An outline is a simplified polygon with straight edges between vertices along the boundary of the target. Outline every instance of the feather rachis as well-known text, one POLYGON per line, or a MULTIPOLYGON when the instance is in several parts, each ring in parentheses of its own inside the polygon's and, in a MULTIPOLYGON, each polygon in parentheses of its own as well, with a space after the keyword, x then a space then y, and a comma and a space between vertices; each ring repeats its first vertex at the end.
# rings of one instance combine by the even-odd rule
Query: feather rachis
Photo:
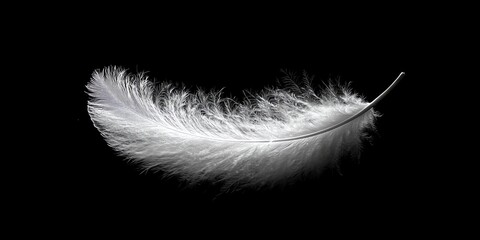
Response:
POLYGON ((88 104, 89 113, 95 125, 105 138, 108 144, 125 156, 139 163, 146 169, 161 169, 167 173, 179 175, 191 182, 207 180, 224 182, 228 185, 274 185, 279 181, 302 175, 317 173, 326 165, 335 162, 346 152, 354 153, 359 151, 365 130, 372 127, 376 115, 372 108, 349 123, 322 134, 288 141, 276 141, 310 133, 347 119, 368 105, 363 99, 343 88, 340 94, 330 85, 322 94, 317 94, 306 84, 291 91, 276 89, 268 89, 247 101, 240 103, 228 98, 222 98, 221 91, 206 92, 199 90, 193 94, 182 88, 178 89, 167 83, 162 83, 156 87, 143 75, 128 75, 125 70, 117 68, 107 68, 93 74, 92 80, 87 87, 91 98, 88 104))

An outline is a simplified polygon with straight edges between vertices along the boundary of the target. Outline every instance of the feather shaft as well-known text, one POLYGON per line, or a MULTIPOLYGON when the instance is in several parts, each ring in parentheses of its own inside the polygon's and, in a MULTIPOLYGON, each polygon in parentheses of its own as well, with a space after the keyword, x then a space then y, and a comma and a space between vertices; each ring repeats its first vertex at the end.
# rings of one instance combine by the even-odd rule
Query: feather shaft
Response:
POLYGON ((252 186, 275 185, 296 177, 320 173, 325 165, 335 163, 344 155, 358 156, 365 129, 374 127, 373 123, 376 115, 372 107, 388 94, 404 75, 403 71, 392 84, 372 102, 368 103, 343 88, 339 95, 330 87, 321 95, 317 95, 310 86, 296 86, 290 81, 290 88, 297 93, 279 89, 270 89, 241 103, 221 98, 221 92, 206 93, 202 91, 192 94, 184 89, 177 89, 167 83, 160 84, 157 88, 141 74, 135 76, 126 74, 125 70, 113 67, 94 72, 91 82, 87 86, 89 93, 88 111, 94 125, 100 132, 110 146, 126 157, 140 164, 146 169, 163 169, 166 173, 178 175, 190 182, 207 180, 224 182, 228 186, 252 186))

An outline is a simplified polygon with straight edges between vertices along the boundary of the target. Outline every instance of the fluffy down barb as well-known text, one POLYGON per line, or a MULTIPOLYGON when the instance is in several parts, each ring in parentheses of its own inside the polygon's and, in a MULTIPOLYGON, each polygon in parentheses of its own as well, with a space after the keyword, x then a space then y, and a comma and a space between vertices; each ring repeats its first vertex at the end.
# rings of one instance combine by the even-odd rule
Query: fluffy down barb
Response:
POLYGON ((221 92, 206 92, 199 90, 193 93, 168 83, 155 85, 142 74, 130 75, 123 69, 112 67, 94 73, 87 87, 90 98, 88 105, 88 111, 95 126, 105 139, 109 146, 146 169, 160 169, 166 173, 178 176, 192 183, 203 181, 220 182, 228 186, 273 186, 291 182, 298 178, 320 173, 326 165, 334 164, 344 155, 358 156, 366 128, 372 128, 376 115, 373 109, 366 110, 369 104, 345 88, 336 91, 332 86, 317 95, 310 86, 291 85, 288 89, 268 89, 239 103, 232 99, 221 97, 221 92), (353 117, 349 122, 332 129, 327 128, 353 117), (354 116, 363 110, 366 112, 354 116))

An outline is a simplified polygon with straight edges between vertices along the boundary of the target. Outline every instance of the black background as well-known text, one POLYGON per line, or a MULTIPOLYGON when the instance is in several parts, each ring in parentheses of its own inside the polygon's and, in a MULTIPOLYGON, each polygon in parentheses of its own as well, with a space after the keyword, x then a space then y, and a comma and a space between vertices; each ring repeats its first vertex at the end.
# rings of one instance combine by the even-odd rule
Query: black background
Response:
POLYGON ((408 21, 418 14, 387 7, 380 11, 360 11, 353 15, 342 8, 281 11, 267 8, 252 12, 234 8, 212 14, 193 10, 176 14, 142 15, 129 18, 128 11, 103 15, 91 10, 88 24, 81 20, 68 22, 65 26, 53 21, 44 25, 57 25, 51 30, 54 37, 35 45, 39 48, 37 56, 52 56, 31 60, 44 66, 43 73, 53 75, 48 84, 53 92, 46 101, 61 101, 53 111, 55 119, 50 121, 59 133, 56 137, 50 160, 37 183, 33 183, 33 194, 44 200, 37 203, 44 214, 54 214, 59 220, 86 217, 91 221, 101 223, 104 217, 131 221, 148 217, 169 222, 189 222, 245 220, 253 225, 279 221, 287 225, 299 222, 309 222, 315 226, 320 221, 339 223, 345 221, 354 223, 373 218, 372 223, 395 229, 399 226, 390 222, 396 219, 409 218, 411 227, 421 226, 422 218, 435 212, 430 194, 437 190, 439 183, 428 177, 434 170, 426 168, 433 161, 428 153, 430 148, 418 128, 430 110, 426 106, 424 91, 429 84, 424 75, 431 67, 428 58, 437 55, 435 43, 427 34, 433 27, 426 21, 408 21), (373 145, 366 145, 359 163, 344 164, 342 174, 332 171, 317 179, 300 183, 289 189, 277 190, 248 191, 216 196, 209 187, 186 188, 176 179, 163 179, 160 173, 142 174, 139 169, 123 160, 108 146, 90 121, 86 108, 88 98, 85 87, 93 71, 108 66, 122 66, 131 73, 146 72, 149 77, 158 81, 168 80, 206 89, 225 87, 225 93, 241 97, 241 89, 261 89, 275 84, 283 69, 315 75, 314 85, 334 79, 344 83, 351 82, 352 89, 370 101, 379 94, 403 71, 407 76, 376 108, 383 116, 377 120, 377 132, 373 137, 373 145))

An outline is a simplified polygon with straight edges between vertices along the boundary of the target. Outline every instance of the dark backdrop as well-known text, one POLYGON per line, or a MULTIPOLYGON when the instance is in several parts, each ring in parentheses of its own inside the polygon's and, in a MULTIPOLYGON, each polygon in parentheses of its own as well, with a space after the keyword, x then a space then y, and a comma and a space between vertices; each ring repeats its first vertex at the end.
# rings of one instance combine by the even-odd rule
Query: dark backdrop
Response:
MULTIPOLYGON (((344 22, 338 19, 308 13, 300 18, 287 16, 251 18, 242 14, 231 17, 227 14, 221 18, 195 17, 179 19, 166 17, 148 21, 150 25, 122 18, 104 19, 91 25, 75 23, 65 28, 48 46, 54 45, 55 53, 50 60, 40 60, 54 71, 58 97, 62 103, 58 106, 60 134, 46 185, 53 198, 47 200, 51 206, 67 216, 121 215, 140 212, 154 216, 182 216, 191 214, 219 219, 226 217, 248 217, 255 220, 271 217, 293 221, 291 216, 326 216, 333 219, 347 217, 357 221, 366 217, 389 219, 418 213, 418 209, 428 209, 428 191, 432 191, 431 183, 424 178, 426 162, 431 160, 423 154, 428 148, 416 128, 422 121, 422 115, 428 112, 422 100, 422 89, 427 85, 421 75, 426 66, 426 56, 432 52, 432 44, 418 35, 424 30, 387 11, 382 16, 350 19, 344 22), (274 85, 283 69, 315 75, 314 85, 333 79, 351 83, 353 89, 370 101, 383 91, 402 71, 406 72, 405 78, 376 108, 383 116, 377 120, 377 132, 373 137, 372 145, 366 145, 359 163, 345 164, 341 172, 328 172, 321 178, 300 183, 290 189, 240 192, 216 197, 208 187, 185 188, 175 179, 162 179, 161 173, 142 173, 109 148, 90 120, 86 110, 87 96, 85 87, 93 71, 112 65, 127 68, 132 73, 146 71, 148 76, 159 81, 168 80, 208 89, 225 87, 225 93, 241 97, 241 89, 260 89, 267 85, 274 85)), ((49 54, 49 48, 43 48, 42 53, 49 54)))

